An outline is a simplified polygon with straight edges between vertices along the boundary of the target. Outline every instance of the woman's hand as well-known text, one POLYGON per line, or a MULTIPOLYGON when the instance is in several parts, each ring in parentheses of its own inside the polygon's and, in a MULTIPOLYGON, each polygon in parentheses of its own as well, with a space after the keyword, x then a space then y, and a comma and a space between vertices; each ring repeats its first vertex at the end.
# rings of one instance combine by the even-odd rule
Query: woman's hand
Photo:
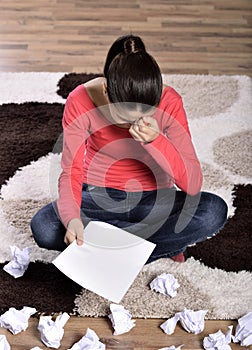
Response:
POLYGON ((151 142, 156 139, 156 138, 159 134, 160 130, 157 121, 153 117, 149 116, 144 116, 146 117, 142 117, 135 122, 130 128, 129 131, 132 136, 136 141, 148 143, 151 142))
POLYGON ((68 224, 66 233, 64 238, 64 242, 68 245, 74 241, 76 238, 78 246, 79 245, 82 245, 84 240, 84 228, 83 224, 81 220, 77 218, 73 218, 75 219, 71 219, 68 224))

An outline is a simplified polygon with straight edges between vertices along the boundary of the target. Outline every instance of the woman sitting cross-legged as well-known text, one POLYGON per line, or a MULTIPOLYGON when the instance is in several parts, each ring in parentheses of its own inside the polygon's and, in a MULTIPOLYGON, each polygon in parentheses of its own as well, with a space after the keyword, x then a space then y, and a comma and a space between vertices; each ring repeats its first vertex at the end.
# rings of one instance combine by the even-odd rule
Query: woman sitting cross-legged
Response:
POLYGON ((62 156, 62 170, 59 180, 59 198, 38 211, 31 221, 31 227, 35 240, 40 247, 62 251, 74 240, 81 245, 85 239, 85 227, 90 220, 99 220, 111 224, 157 244, 147 263, 165 257, 184 262, 184 252, 188 246, 206 239, 218 233, 226 222, 227 216, 227 206, 223 199, 212 193, 202 192, 202 170, 193 145, 181 96, 171 87, 163 84, 160 69, 156 61, 147 51, 141 38, 133 35, 127 35, 117 39, 112 45, 107 55, 104 70, 104 77, 97 78, 80 85, 71 92, 66 102, 63 118, 64 138, 62 156))

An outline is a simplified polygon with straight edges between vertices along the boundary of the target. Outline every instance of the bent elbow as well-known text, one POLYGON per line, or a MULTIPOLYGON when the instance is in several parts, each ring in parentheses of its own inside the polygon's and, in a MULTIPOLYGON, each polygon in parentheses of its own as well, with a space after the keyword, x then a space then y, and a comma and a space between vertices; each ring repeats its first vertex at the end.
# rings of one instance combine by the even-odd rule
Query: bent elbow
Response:
POLYGON ((187 193, 192 196, 194 196, 198 194, 201 190, 203 182, 203 176, 201 172, 200 175, 198 175, 197 179, 192 179, 188 187, 187 193))

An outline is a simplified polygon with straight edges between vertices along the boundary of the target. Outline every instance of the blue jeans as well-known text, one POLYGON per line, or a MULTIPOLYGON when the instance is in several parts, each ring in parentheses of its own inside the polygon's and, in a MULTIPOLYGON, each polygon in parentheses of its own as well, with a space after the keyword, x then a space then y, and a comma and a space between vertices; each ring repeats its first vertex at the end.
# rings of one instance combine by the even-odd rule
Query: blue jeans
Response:
MULTIPOLYGON (((206 192, 201 192, 195 196, 191 196, 174 188, 140 192, 127 192, 111 188, 104 188, 84 184, 82 194, 81 214, 84 226, 91 220, 104 221, 157 244, 147 263, 164 257, 171 257, 185 251, 188 246, 209 238, 218 233, 225 223, 227 218, 227 206, 223 199, 214 194, 206 192)), ((53 202, 39 210, 32 219, 31 223, 31 227, 33 234, 35 240, 40 247, 62 251, 67 247, 64 241, 64 237, 66 229, 59 219, 56 202, 53 202)))

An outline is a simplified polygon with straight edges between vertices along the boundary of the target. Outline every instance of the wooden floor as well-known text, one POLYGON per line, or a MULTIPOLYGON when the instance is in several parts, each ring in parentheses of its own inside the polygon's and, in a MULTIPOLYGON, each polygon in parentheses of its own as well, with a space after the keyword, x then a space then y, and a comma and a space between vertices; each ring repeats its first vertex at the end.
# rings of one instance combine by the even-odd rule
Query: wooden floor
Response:
POLYGON ((106 52, 114 39, 123 34, 132 32, 142 36, 150 53, 155 56, 161 68, 163 73, 230 74, 244 74, 252 76, 252 0, 93 0, 8 0, 0 2, 0 71, 29 71, 94 72, 98 73, 102 72, 106 52))
MULTIPOLYGON (((172 74, 217 74, 252 75, 252 0, 92 0, 8 0, 0 2, 0 72, 29 72, 34 71, 102 73, 106 52, 111 44, 118 36, 132 32, 143 38, 149 51, 157 60, 163 73, 172 74)), ((165 320, 148 319, 150 320, 137 319, 135 328, 125 335, 114 336, 109 319, 78 318, 72 317, 65 327, 65 335, 63 339, 61 349, 67 349, 84 335, 87 327, 92 328, 107 345, 106 349, 122 349, 126 350, 157 349, 167 346, 184 344, 183 350, 190 349, 197 350, 202 348, 203 337, 220 329, 225 333, 229 324, 236 324, 236 321, 207 321, 204 332, 199 335, 193 335, 186 332, 178 326, 173 336, 166 336, 158 326, 165 320)), ((40 341, 37 329, 37 319, 31 319, 28 330, 15 336, 0 327, 0 334, 6 334, 13 350, 29 349, 37 345, 46 350, 40 341)), ((240 345, 232 344, 232 350, 241 349, 240 345)))
MULTIPOLYGON (((220 329, 226 334, 229 325, 236 325, 236 321, 208 321, 203 332, 199 335, 195 335, 191 333, 187 333, 180 325, 177 325, 174 335, 166 335, 159 327, 164 320, 152 319, 145 320, 141 319, 136 319, 136 326, 128 333, 121 335, 114 336, 110 321, 105 318, 71 318, 64 328, 64 335, 62 340, 60 350, 68 350, 74 343, 79 341, 85 335, 87 327, 94 330, 104 344, 106 344, 106 350, 156 350, 173 345, 177 346, 184 344, 182 350, 194 350, 203 349, 202 344, 203 338, 211 333, 214 333, 220 329)), ((38 319, 31 318, 29 322, 29 326, 26 331, 14 336, 9 331, 0 328, 0 334, 5 334, 11 346, 11 350, 27 350, 38 345, 43 350, 48 349, 40 340, 40 334, 37 329, 38 319)), ((242 347, 237 344, 231 343, 232 350, 249 349, 249 348, 242 347)))

